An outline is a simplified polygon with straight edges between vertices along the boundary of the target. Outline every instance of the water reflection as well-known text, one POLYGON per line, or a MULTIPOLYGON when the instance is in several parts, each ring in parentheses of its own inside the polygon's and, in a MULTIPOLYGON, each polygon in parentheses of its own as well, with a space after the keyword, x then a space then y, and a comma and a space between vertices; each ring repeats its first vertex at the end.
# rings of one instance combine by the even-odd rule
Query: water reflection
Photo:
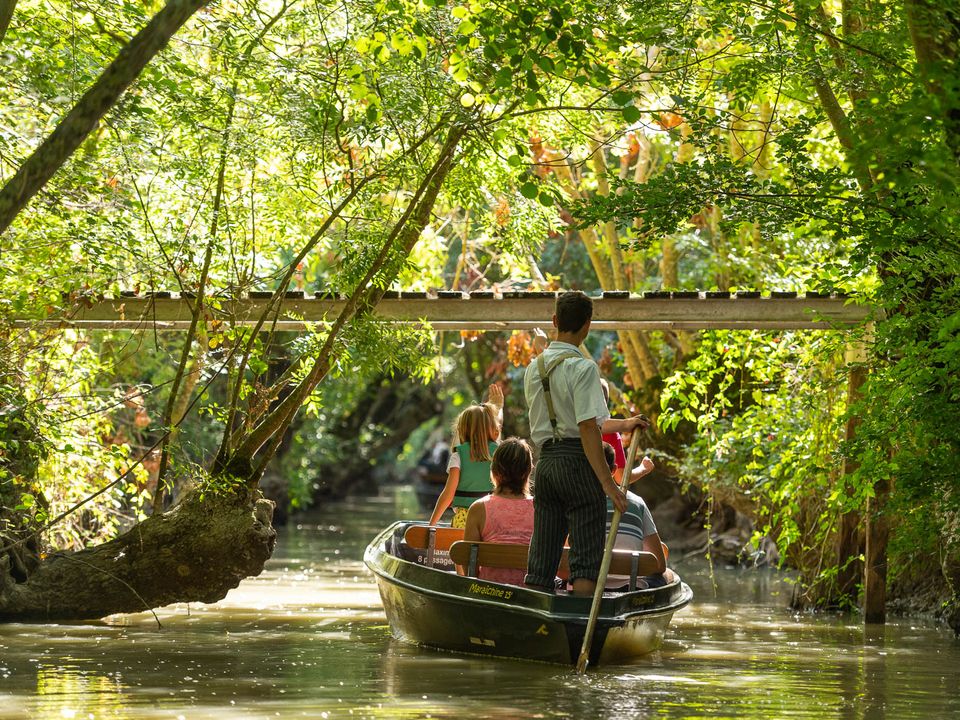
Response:
POLYGON ((278 551, 261 577, 248 580, 217 605, 170 606, 159 613, 164 628, 158 631, 150 614, 130 615, 78 626, 0 625, 0 718, 231 718, 304 717, 351 718, 544 718, 567 717, 751 718, 809 717, 866 720, 876 718, 960 718, 960 645, 945 632, 921 624, 901 623, 865 632, 854 618, 797 616, 786 608, 793 587, 780 573, 715 569, 716 593, 708 567, 691 563, 679 568, 696 593, 695 603, 677 615, 661 650, 629 667, 602 668, 583 677, 556 666, 460 656, 413 647, 391 640, 375 587, 359 559, 368 537, 394 517, 416 515, 413 494, 401 493, 384 498, 356 501, 314 515, 282 531, 278 551))

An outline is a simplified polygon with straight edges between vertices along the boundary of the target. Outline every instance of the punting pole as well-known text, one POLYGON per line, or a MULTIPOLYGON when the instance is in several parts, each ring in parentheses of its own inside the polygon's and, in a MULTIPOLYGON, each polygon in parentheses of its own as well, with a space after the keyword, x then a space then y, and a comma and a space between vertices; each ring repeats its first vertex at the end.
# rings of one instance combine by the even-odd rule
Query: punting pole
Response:
MULTIPOLYGON (((584 673, 588 665, 591 646, 607 577, 612 558, 613 550, 622 513, 615 507, 594 594, 582 647, 576 667, 578 673, 584 673)), ((622 476, 620 488, 624 493, 629 486, 634 462, 641 434, 640 429, 634 428, 631 441, 626 458, 626 463, 622 476)))

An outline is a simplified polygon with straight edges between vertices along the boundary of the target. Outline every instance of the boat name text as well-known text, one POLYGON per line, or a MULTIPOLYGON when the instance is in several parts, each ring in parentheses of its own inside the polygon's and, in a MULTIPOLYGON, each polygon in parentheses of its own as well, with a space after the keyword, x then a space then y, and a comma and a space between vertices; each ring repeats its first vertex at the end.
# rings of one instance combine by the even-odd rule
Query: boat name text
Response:
POLYGON ((476 583, 470 583, 469 592, 476 594, 501 598, 507 600, 512 597, 513 592, 514 591, 489 585, 483 585, 476 583))

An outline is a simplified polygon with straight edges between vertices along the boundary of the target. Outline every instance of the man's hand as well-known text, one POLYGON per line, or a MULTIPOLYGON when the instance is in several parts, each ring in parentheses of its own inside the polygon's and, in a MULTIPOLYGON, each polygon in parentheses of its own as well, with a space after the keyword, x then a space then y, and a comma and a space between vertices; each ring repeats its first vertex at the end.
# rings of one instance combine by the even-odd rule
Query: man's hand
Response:
POLYGON ((502 411, 504 404, 504 395, 498 384, 494 384, 489 385, 488 394, 488 403, 489 403, 498 409, 502 411))
POLYGON ((637 429, 645 430, 649 428, 652 422, 644 414, 640 414, 632 417, 628 421, 632 424, 631 431, 637 429))
POLYGON ((621 513, 626 512, 628 506, 625 494, 617 485, 611 476, 608 482, 603 483, 603 489, 608 498, 612 501, 615 508, 621 513))

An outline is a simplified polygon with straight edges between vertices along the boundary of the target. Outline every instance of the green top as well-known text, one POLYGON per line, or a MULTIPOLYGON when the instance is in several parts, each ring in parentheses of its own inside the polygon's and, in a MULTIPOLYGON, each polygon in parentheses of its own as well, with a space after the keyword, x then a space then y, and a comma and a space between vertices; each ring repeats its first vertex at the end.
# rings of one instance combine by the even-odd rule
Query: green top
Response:
MULTIPOLYGON (((460 458, 460 475, 456 492, 453 502, 453 507, 469 507, 475 500, 492 492, 493 488, 491 477, 491 461, 474 461, 470 459, 470 443, 462 443, 454 448, 460 458)), ((491 458, 497 447, 495 442, 489 441, 489 450, 491 458)))

